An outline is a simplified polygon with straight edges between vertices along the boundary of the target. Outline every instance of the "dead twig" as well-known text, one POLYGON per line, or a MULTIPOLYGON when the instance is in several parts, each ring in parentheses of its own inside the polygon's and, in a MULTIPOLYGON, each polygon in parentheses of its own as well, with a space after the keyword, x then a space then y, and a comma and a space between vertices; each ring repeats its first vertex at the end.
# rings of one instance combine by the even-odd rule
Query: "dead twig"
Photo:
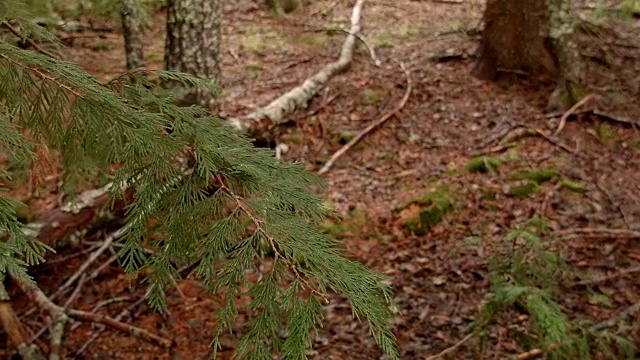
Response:
POLYGON ((62 340, 65 326, 70 318, 82 321, 101 324, 144 340, 162 347, 167 348, 173 344, 172 340, 156 335, 144 329, 136 327, 132 325, 126 324, 108 316, 75 309, 67 309, 56 304, 41 290, 35 284, 18 277, 11 273, 10 275, 24 293, 28 296, 43 310, 49 313, 51 317, 51 351, 50 359, 60 359, 60 355, 62 350, 62 340))
POLYGON ((120 230, 106 237, 101 247, 92 253, 90 257, 84 262, 72 276, 68 278, 66 282, 54 293, 50 297, 51 300, 54 300, 68 290, 69 287, 78 280, 81 276, 85 275, 86 270, 91 266, 100 255, 111 246, 115 238, 119 237, 123 230, 120 230))
POLYGON ((586 102, 595 97, 595 94, 588 94, 579 101, 576 103, 568 110, 563 114, 560 120, 558 127, 554 133, 553 136, 557 136, 563 129, 565 127, 566 121, 568 118, 570 116, 579 108, 585 104, 586 102))
POLYGON ((473 332, 469 334, 452 346, 446 349, 435 355, 429 356, 431 357, 426 358, 426 360, 433 360, 438 359, 456 350, 462 345, 469 340, 474 336, 473 332))
POLYGON ((356 144, 366 135, 374 129, 378 127, 395 115, 404 107, 412 91, 412 84, 410 72, 403 63, 399 63, 406 77, 406 90, 399 104, 393 109, 389 111, 376 121, 360 132, 339 150, 331 156, 331 157, 317 173, 321 175, 329 171, 337 159, 339 158, 356 144))
POLYGON ((510 143, 524 137, 538 135, 554 145, 574 155, 578 155, 577 150, 572 148, 553 136, 538 128, 531 128, 523 124, 518 124, 518 127, 508 132, 500 142, 500 145, 494 147, 486 151, 482 152, 483 154, 500 152, 510 147, 510 143))
POLYGON ((592 237, 601 238, 605 236, 617 238, 636 238, 640 239, 640 231, 629 230, 621 229, 599 228, 573 228, 569 229, 561 230, 553 232, 553 235, 563 237, 574 235, 586 235, 586 237, 592 237))
POLYGON ((617 324, 621 321, 626 319, 626 318, 640 310, 640 300, 623 310, 618 313, 614 316, 608 319, 594 325, 589 328, 590 331, 594 332, 602 330, 613 326, 617 324))
POLYGON ((628 269, 622 270, 610 275, 600 277, 592 279, 588 279, 572 283, 571 285, 572 287, 581 286, 592 285, 604 282, 618 278, 623 276, 640 272, 640 266, 636 266, 638 267, 633 267, 628 269))
POLYGON ((86 280, 87 276, 86 274, 82 274, 82 275, 78 281, 77 285, 72 293, 69 297, 65 302, 63 306, 64 308, 68 308, 75 300, 79 294, 86 280))
MULTIPOLYGON (((95 333, 75 352, 74 357, 79 357, 100 335, 100 334, 106 330, 106 325, 98 325, 99 327, 95 333)), ((144 302, 148 294, 148 291, 144 296, 139 299, 134 303, 120 312, 119 314, 114 317, 115 320, 120 321, 125 317, 131 315, 133 310, 144 302)), ((123 301, 121 296, 121 298, 115 298, 101 302, 100 304, 96 305, 92 311, 94 311, 103 306, 107 305, 107 302, 111 303, 119 301, 123 301)), ((72 329, 72 330, 76 328, 76 323, 72 329)))
MULTIPOLYGON (((87 278, 85 273, 89 267, 113 242, 115 238, 119 236, 122 232, 122 229, 110 235, 105 239, 100 247, 95 251, 92 254, 80 267, 72 276, 68 278, 66 282, 52 294, 48 297, 52 302, 68 291, 73 284, 80 278, 84 278, 76 288, 77 292, 82 285, 82 282, 95 278, 94 273, 87 278)), ((26 317, 32 314, 36 308, 32 307, 21 314, 21 317, 26 317)), ((78 295, 72 295, 69 300, 73 300, 73 297, 78 295)), ((67 308, 67 305, 63 306, 67 308)))
POLYGON ((536 133, 541 136, 549 142, 566 151, 574 155, 578 155, 577 150, 570 147, 559 140, 553 135, 549 135, 541 129, 535 128, 536 133))

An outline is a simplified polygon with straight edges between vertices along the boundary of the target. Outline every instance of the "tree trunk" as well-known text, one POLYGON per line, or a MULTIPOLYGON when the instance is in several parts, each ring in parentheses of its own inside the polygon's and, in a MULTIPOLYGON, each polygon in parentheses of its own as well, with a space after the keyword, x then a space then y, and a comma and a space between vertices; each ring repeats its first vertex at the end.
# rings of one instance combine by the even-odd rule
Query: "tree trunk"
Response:
MULTIPOLYGON (((168 0, 167 35, 165 53, 165 69, 183 72, 202 78, 209 79, 219 85, 220 74, 221 10, 221 0, 168 0)), ((180 104, 185 105, 198 104, 215 112, 219 106, 215 94, 201 89, 184 89, 185 93, 180 104)), ((172 84, 171 87, 177 87, 177 84, 172 84)))
POLYGON ((143 59, 143 53, 141 35, 141 26, 136 3, 136 0, 121 0, 121 13, 126 55, 126 65, 128 70, 132 70, 144 66, 143 59))
POLYGON ((545 0, 531 0, 527 1, 513 0, 488 0, 484 14, 484 22, 485 26, 479 53, 479 58, 474 71, 477 76, 483 79, 494 80, 501 70, 514 71, 523 71, 536 75, 555 75, 558 71, 551 47, 545 35, 549 33, 550 21, 545 0))
POLYGON ((478 58, 473 71, 474 75, 482 79, 495 80, 502 71, 521 71, 532 77, 542 77, 558 79, 558 87, 554 93, 556 97, 558 91, 563 92, 563 107, 569 106, 579 100, 580 96, 577 91, 582 81, 582 68, 580 56, 573 39, 573 22, 571 18, 569 0, 488 0, 484 14, 484 30, 478 58))

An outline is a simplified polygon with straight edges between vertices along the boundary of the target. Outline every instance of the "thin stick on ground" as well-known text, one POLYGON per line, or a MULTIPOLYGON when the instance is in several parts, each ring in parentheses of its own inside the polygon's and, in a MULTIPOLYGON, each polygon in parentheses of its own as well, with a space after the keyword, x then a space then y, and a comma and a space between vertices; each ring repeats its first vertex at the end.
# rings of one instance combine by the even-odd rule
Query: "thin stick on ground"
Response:
POLYGON ((550 345, 549 345, 546 351, 544 349, 536 348, 530 350, 519 354, 516 357, 516 359, 521 360, 526 360, 538 357, 545 354, 545 352, 553 351, 559 347, 557 344, 552 344, 550 345))
POLYGON ((412 91, 412 83, 409 71, 403 63, 399 63, 406 77, 406 89, 403 97, 397 107, 389 111, 376 121, 360 132, 339 150, 331 156, 331 157, 321 169, 317 173, 321 175, 329 171, 337 159, 338 159, 348 151, 366 135, 395 115, 404 107, 412 91))
POLYGON ((571 286, 579 286, 592 285, 604 282, 615 279, 621 277, 625 275, 632 274, 640 272, 640 266, 635 266, 637 267, 633 267, 619 271, 613 274, 592 279, 588 279, 572 283, 571 286))
POLYGON ((558 127, 554 133, 553 136, 557 136, 563 129, 565 127, 566 121, 570 115, 571 116, 578 109, 586 103, 586 102, 595 97, 595 94, 588 94, 575 104, 568 110, 563 114, 560 120, 558 127))
MULTIPOLYGON (((106 330, 106 325, 99 325, 99 327, 93 335, 75 352, 74 357, 80 356, 100 335, 100 334, 106 330)), ((120 321, 127 316, 131 315, 133 310, 144 302, 147 296, 146 295, 139 299, 134 303, 120 312, 113 320, 120 321)))
POLYGON ((613 326, 619 323, 624 320, 631 315, 639 311, 640 311, 640 301, 637 302, 628 307, 620 312, 614 316, 606 320, 594 325, 588 329, 593 332, 602 330, 613 326))
POLYGON ((441 358, 446 355, 456 350, 466 342, 471 339, 474 335, 473 331, 472 333, 469 334, 452 346, 446 349, 435 355, 429 356, 431 357, 426 358, 426 360, 433 360, 441 358))
POLYGON ((616 208, 621 215, 622 219, 629 230, 631 227, 631 221, 619 202, 615 201, 612 195, 607 189, 603 182, 606 178, 605 173, 600 178, 595 181, 596 185, 601 192, 605 194, 612 206, 616 208))
POLYGON ((577 150, 573 149, 556 138, 555 139, 555 134, 553 135, 549 135, 545 132, 538 128, 533 129, 541 136, 548 141, 553 144, 570 153, 574 155, 578 155, 578 154, 577 150))
POLYGON ((51 317, 51 352, 50 359, 58 359, 62 349, 62 342, 65 326, 69 318, 87 322, 91 322, 101 324, 112 328, 165 348, 169 347, 173 344, 172 340, 159 336, 148 331, 119 321, 108 316, 75 309, 66 309, 56 304, 41 290, 33 283, 11 274, 12 278, 24 293, 28 296, 42 309, 49 313, 51 317))
POLYGON ((122 229, 113 233, 106 237, 101 247, 92 253, 90 257, 84 262, 72 276, 68 278, 66 282, 53 294, 50 297, 51 300, 54 300, 63 293, 66 292, 69 287, 84 274, 91 264, 106 250, 110 247, 116 237, 117 238, 122 233, 122 229))
MULTIPOLYGON (((87 270, 103 252, 111 246, 115 238, 122 234, 122 230, 119 230, 110 235, 105 239, 100 247, 95 251, 91 255, 69 279, 48 298, 53 301, 68 291, 73 284, 81 277, 86 277, 85 273, 87 270)), ((35 306, 22 313, 23 318, 30 315, 35 311, 35 306)), ((93 279, 93 277, 89 277, 88 280, 93 279)))
POLYGON ((569 229, 555 231, 553 235, 564 237, 564 236, 579 235, 596 235, 600 237, 605 236, 617 237, 622 238, 640 238, 640 231, 621 229, 599 228, 571 228, 569 229))

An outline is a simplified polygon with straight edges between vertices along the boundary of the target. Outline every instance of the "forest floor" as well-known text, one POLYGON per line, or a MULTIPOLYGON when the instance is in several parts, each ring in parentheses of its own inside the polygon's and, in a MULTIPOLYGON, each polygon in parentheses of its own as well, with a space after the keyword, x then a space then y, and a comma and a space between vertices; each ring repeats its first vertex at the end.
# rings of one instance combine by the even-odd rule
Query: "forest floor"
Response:
MULTIPOLYGON (((542 248, 558 253, 568 263, 562 281, 556 284, 560 308, 573 320, 587 320, 595 325, 612 318, 618 320, 608 329, 629 337, 639 347, 640 254, 640 130, 625 121, 640 122, 640 20, 596 18, 593 9, 580 12, 585 20, 581 50, 587 63, 589 85, 597 96, 572 116, 558 136, 542 136, 526 130, 506 144, 502 141, 522 129, 538 129, 538 133, 553 134, 562 115, 549 116, 545 109, 554 84, 526 79, 522 74, 505 71, 497 82, 480 81, 469 74, 479 39, 483 2, 472 0, 459 2, 398 0, 367 2, 363 14, 363 36, 374 46, 383 65, 375 67, 366 48, 360 45, 349 71, 336 77, 311 103, 308 109, 292 115, 291 123, 277 129, 276 141, 290 147, 283 160, 308 162, 310 170, 317 171, 344 142, 398 104, 406 89, 407 79, 398 62, 407 66, 413 89, 403 109, 343 156, 327 174, 327 199, 343 217, 325 225, 328 231, 344 240, 350 256, 389 276, 397 305, 395 327, 404 359, 426 359, 466 338, 491 290, 490 261, 502 251, 521 244, 504 240, 512 230, 535 216, 546 219, 546 229, 539 234, 542 248), (411 233, 408 223, 430 204, 418 201, 433 193, 449 198, 452 205, 437 224, 411 233), (553 174, 543 179, 526 178, 538 168, 553 174), (487 156, 478 163, 467 165, 479 155, 487 156), (591 112, 595 107, 610 117, 591 112)), ((236 117, 268 103, 338 57, 345 33, 328 30, 348 29, 352 2, 321 0, 292 15, 272 16, 262 1, 225 2, 223 41, 223 113, 236 117)), ((169 351, 108 329, 77 358, 100 359, 203 359, 208 356, 216 322, 213 315, 222 298, 210 295, 195 280, 186 280, 169 293, 169 313, 155 314, 143 302, 124 320, 174 340, 176 345, 169 351)), ((323 330, 317 335, 311 357, 319 359, 381 359, 386 358, 368 335, 367 324, 353 320, 346 300, 332 295, 323 330)), ((443 358, 453 359, 487 359, 526 358, 529 347, 518 340, 531 334, 531 320, 524 309, 516 307, 501 314, 487 330, 483 343, 475 334, 443 358)), ((86 32, 70 41, 64 55, 103 80, 124 72, 124 53, 120 30, 108 32, 86 32)), ((114 261, 96 278, 85 283, 73 306, 87 310, 103 300, 120 299, 98 310, 113 317, 144 295, 144 286, 132 285, 114 261)), ((69 257, 77 248, 51 255, 50 263, 37 267, 36 277, 48 294, 55 290, 89 255, 69 257)), ((164 46, 164 12, 155 15, 145 33, 148 67, 161 69, 164 46)), ((72 355, 98 330, 84 324, 68 332, 64 342, 72 355)), ((29 203, 35 211, 54 206, 56 178, 51 178, 51 196, 29 203)), ((221 359, 229 358, 242 328, 225 337, 221 359)), ((35 332, 43 326, 43 318, 37 314, 24 320, 35 332)), ((112 255, 104 254, 97 263, 104 263, 112 255)))

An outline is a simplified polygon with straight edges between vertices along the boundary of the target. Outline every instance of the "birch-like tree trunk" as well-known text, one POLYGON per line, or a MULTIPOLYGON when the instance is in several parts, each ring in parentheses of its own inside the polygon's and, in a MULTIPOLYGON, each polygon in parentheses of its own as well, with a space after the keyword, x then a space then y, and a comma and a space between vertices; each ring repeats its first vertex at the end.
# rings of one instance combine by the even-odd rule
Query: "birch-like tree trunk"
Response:
MULTIPOLYGON (((167 35, 165 53, 165 68, 186 73, 210 80, 216 84, 220 84, 220 53, 221 31, 221 0, 168 0, 167 35)), ((182 105, 191 105, 196 104, 214 111, 218 109, 218 102, 215 94, 201 89, 185 89, 185 94, 181 102, 182 105)))
POLYGON ((121 4, 121 15, 126 55, 126 65, 128 70, 132 70, 144 66, 142 41, 141 36, 141 25, 137 7, 136 0, 120 0, 121 4))

